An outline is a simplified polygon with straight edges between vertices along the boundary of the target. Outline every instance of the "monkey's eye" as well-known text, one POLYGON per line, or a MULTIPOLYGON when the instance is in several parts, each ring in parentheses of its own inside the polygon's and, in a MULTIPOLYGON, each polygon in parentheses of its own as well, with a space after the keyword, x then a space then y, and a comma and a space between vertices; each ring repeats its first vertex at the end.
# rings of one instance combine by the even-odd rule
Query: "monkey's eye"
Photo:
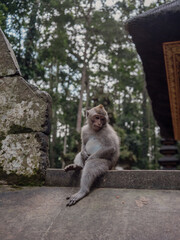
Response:
POLYGON ((99 116, 94 117, 98 120, 100 119, 99 116))
POLYGON ((106 119, 104 118, 101 119, 101 120, 104 125, 106 123, 106 119))

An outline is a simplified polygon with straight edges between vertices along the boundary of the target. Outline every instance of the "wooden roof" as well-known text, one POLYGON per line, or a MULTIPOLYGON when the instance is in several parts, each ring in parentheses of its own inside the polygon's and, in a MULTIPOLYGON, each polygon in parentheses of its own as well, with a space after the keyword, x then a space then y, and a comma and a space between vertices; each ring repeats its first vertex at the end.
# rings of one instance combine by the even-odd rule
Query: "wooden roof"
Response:
POLYGON ((179 87, 180 77, 180 8, 180 1, 174 1, 170 3, 162 5, 159 7, 148 11, 129 20, 127 24, 127 29, 130 34, 138 52, 142 60, 147 88, 148 93, 152 102, 152 107, 155 119, 160 127, 161 136, 165 138, 175 138, 176 140, 180 140, 180 117, 180 91, 179 87))

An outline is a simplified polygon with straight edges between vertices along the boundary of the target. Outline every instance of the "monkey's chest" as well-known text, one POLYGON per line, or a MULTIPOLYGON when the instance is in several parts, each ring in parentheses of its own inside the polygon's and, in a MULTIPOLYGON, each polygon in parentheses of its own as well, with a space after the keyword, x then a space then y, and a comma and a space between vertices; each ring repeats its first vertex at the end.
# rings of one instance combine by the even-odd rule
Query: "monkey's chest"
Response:
POLYGON ((98 151, 100 149, 101 149, 102 146, 100 142, 97 138, 91 137, 93 138, 90 138, 86 144, 86 145, 85 147, 88 154, 91 155, 98 151))

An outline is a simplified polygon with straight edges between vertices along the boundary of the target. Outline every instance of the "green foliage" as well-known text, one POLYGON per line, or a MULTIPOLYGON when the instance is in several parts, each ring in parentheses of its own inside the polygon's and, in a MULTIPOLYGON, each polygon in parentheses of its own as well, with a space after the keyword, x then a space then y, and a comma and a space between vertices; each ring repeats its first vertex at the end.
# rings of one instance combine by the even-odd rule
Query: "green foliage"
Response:
POLYGON ((136 165, 137 160, 135 154, 134 156, 133 152, 129 151, 125 145, 124 150, 123 148, 120 152, 120 156, 118 164, 123 166, 124 165, 126 166, 125 169, 130 169, 135 165, 136 165))
POLYGON ((69 153, 68 153, 64 155, 62 153, 62 159, 65 163, 65 165, 67 165, 72 164, 76 154, 77 153, 71 152, 69 153))
POLYGON ((8 10, 5 4, 1 2, 0 5, 0 25, 3 31, 4 30, 6 29, 6 24, 7 14, 8 10))

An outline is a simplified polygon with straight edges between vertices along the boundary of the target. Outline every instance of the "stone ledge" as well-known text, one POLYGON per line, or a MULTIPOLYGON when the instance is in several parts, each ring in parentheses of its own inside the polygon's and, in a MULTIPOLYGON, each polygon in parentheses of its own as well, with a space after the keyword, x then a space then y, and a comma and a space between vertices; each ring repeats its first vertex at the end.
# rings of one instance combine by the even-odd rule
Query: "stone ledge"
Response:
MULTIPOLYGON (((95 187, 106 188, 117 188, 138 189, 165 189, 180 190, 180 171, 176 170, 125 170, 121 171, 117 170, 110 170, 103 176, 96 180, 94 184, 95 187)), ((79 187, 80 179, 81 172, 77 172, 71 171, 66 173, 61 169, 52 169, 48 168, 46 172, 46 185, 49 186, 72 187, 79 187)))

